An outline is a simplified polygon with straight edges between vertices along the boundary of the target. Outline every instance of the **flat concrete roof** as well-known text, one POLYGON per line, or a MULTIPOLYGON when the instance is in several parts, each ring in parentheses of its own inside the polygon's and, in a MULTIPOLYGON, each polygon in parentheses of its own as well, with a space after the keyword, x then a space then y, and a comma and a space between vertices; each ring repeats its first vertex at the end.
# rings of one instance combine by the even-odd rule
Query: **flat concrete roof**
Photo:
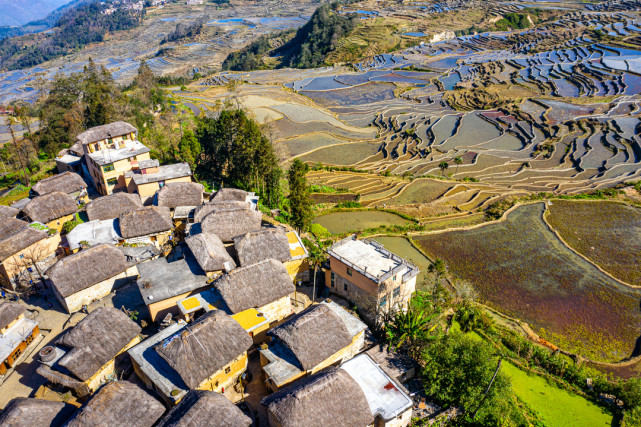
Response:
POLYGON ((391 252, 384 249, 373 244, 369 241, 357 240, 348 240, 339 245, 332 246, 331 251, 373 276, 379 277, 399 266, 401 262, 398 257, 390 256, 391 252))
POLYGON ((142 263, 138 265, 139 277, 138 282, 138 287, 146 305, 160 301, 207 286, 207 276, 191 253, 187 252, 183 259, 175 260, 170 262, 167 257, 163 257, 142 263))
POLYGON ((121 238, 117 225, 117 220, 115 219, 101 221, 97 220, 91 221, 77 225, 73 230, 66 235, 66 239, 69 244, 70 249, 74 250, 80 248, 80 242, 85 241, 91 246, 103 243, 113 244, 117 244, 121 238))
POLYGON ((67 164, 72 164, 80 162, 81 158, 81 157, 76 156, 67 154, 60 157, 56 158, 56 161, 59 162, 67 164))
POLYGON ((97 151, 92 153, 88 153, 88 156, 100 166, 113 163, 117 161, 133 157, 142 154, 147 153, 151 150, 137 140, 133 141, 126 141, 124 148, 114 149, 108 149, 97 151))
POLYGON ((22 341, 23 341, 31 334, 33 330, 38 324, 36 321, 23 317, 3 335, 0 335, 0 362, 4 362, 9 357, 22 341))
POLYGON ((343 363, 340 368, 346 371, 359 385, 363 391, 367 399, 372 415, 381 417, 384 421, 388 421, 398 416, 413 406, 413 401, 392 378, 391 378, 366 354, 361 354, 343 363))
POLYGON ((178 163, 169 165, 159 166, 159 171, 155 173, 143 174, 136 171, 129 171, 125 173, 125 176, 132 178, 136 185, 162 181, 183 177, 189 176, 193 175, 191 169, 188 163, 178 163))

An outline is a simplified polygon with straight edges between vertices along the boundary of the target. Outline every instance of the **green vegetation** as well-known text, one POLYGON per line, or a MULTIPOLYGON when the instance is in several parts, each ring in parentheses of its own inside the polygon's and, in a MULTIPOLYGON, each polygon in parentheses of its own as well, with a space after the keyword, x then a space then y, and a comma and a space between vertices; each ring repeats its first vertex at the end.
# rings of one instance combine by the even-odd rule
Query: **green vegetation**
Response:
POLYGON ((311 208, 312 204, 309 194, 309 187, 305 176, 309 169, 308 165, 295 158, 288 171, 289 194, 288 196, 290 211, 290 223, 299 231, 306 231, 310 227, 313 216, 311 208))
POLYGON ((511 29, 523 29, 528 28, 532 25, 530 20, 532 19, 529 14, 515 13, 507 13, 505 17, 496 22, 495 26, 498 31, 507 31, 511 29))
POLYGON ((189 25, 182 23, 178 23, 173 31, 166 35, 160 43, 161 44, 169 43, 186 39, 191 39, 201 34, 202 31, 207 19, 208 18, 204 17, 189 25))
POLYGON ((223 62, 222 66, 223 70, 246 71, 268 68, 262 57, 266 55, 277 45, 281 45, 291 39, 294 34, 294 30, 281 31, 283 32, 261 36, 244 48, 238 51, 230 53, 223 62))

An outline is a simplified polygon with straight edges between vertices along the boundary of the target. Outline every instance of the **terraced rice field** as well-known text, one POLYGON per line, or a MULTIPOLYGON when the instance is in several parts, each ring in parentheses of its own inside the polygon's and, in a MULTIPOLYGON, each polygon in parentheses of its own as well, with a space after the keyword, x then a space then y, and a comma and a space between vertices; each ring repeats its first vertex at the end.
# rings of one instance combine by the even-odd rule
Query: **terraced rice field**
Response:
POLYGON ((551 226, 559 233, 562 239, 574 249, 598 265, 618 279, 635 286, 641 286, 641 228, 641 209, 620 203, 600 201, 580 201, 554 200, 550 206, 546 219, 551 226))
POLYGON ((433 274, 429 273, 428 269, 432 262, 418 250, 404 237, 377 237, 373 239, 383 244, 385 248, 398 255, 406 259, 420 268, 420 272, 417 278, 417 289, 423 291, 430 290, 433 277, 433 274))
POLYGON ((388 226, 395 225, 408 225, 410 222, 395 214, 388 212, 372 210, 360 211, 335 212, 319 216, 314 219, 312 223, 317 223, 323 226, 332 234, 340 234, 348 232, 363 230, 378 227, 384 225, 388 226))
POLYGON ((385 200, 374 203, 373 206, 381 206, 385 204, 389 206, 412 204, 427 203, 436 199, 444 194, 449 189, 453 187, 453 183, 430 179, 417 179, 408 184, 398 195, 385 200))
POLYGON ((302 161, 313 163, 322 163, 326 165, 349 166, 354 165, 379 152, 379 144, 364 143, 348 143, 340 145, 335 145, 319 149, 313 152, 300 157, 302 161))
POLYGON ((545 207, 543 202, 519 207, 509 214, 505 221, 470 230, 437 233, 415 237, 415 241, 432 257, 444 259, 451 272, 462 279, 470 281, 477 290, 482 301, 509 315, 526 321, 542 336, 565 349, 599 360, 616 361, 631 355, 641 326, 639 307, 641 291, 631 289, 615 281, 566 247, 547 226, 542 217, 545 207))

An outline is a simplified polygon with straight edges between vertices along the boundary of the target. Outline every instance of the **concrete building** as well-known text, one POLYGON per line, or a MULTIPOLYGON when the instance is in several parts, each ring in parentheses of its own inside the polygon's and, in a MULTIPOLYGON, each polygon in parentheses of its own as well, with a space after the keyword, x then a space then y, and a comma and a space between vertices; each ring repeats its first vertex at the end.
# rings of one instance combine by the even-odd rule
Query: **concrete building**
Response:
POLYGON ((15 367, 17 361, 27 348, 40 334, 37 322, 26 317, 26 310, 22 305, 12 302, 0 303, 0 376, 5 375, 8 369, 15 367))
POLYGON ((269 344, 261 346, 260 351, 261 365, 266 378, 267 387, 275 391, 299 379, 313 374, 331 365, 348 360, 360 352, 364 345, 364 336, 367 326, 333 301, 325 301, 319 304, 313 305, 266 333, 273 338, 269 344))
POLYGON ((351 236, 332 245, 328 251, 330 263, 330 268, 326 273, 326 285, 331 292, 351 301, 357 305, 368 321, 373 322, 377 321, 379 314, 395 311, 406 307, 416 288, 416 277, 420 271, 417 267, 384 248, 382 244, 372 240, 357 240, 355 236, 351 236))

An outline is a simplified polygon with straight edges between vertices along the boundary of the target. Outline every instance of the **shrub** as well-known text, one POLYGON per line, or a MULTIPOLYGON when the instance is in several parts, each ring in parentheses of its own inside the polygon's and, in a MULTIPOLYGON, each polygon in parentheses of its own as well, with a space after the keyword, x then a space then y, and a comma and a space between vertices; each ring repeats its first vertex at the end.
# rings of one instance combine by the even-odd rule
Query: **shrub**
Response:
POLYGON ((321 225, 316 223, 312 223, 310 227, 310 232, 315 236, 320 239, 329 237, 332 235, 331 234, 325 227, 321 225))
POLYGON ((62 233, 60 234, 67 234, 75 228, 79 223, 76 219, 72 219, 74 220, 70 220, 64 223, 62 229, 62 233))
POLYGON ((345 201, 347 202, 343 202, 336 205, 337 208, 359 208, 362 206, 360 202, 350 201, 345 201))

